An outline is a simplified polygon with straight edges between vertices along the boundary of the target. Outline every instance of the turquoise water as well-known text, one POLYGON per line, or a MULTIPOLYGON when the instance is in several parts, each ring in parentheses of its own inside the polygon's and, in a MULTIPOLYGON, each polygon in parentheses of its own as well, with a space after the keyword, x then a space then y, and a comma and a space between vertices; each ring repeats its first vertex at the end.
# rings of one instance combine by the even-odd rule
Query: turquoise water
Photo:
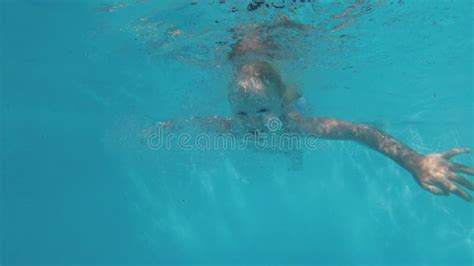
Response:
MULTIPOLYGON (((309 103, 311 115, 334 117, 373 124, 423 153, 440 152, 456 146, 474 147, 473 107, 473 3, 469 1, 361 1, 352 8, 353 1, 312 1, 317 3, 289 5, 284 9, 261 7, 253 11, 245 10, 249 1, 177 1, 113 1, 6 0, 1 2, 1 117, 2 239, 1 264, 164 264, 212 263, 225 264, 276 263, 404 265, 472 265, 474 245, 473 205, 454 197, 437 197, 421 189, 410 174, 388 159, 356 143, 322 141, 319 150, 305 152, 303 169, 288 171, 288 159, 280 154, 222 150, 208 151, 151 150, 143 143, 142 130, 159 120, 200 115, 231 115, 226 93, 230 72, 226 56, 231 42, 229 29, 240 24, 271 23, 278 13, 286 13, 293 19, 317 28, 303 39, 286 32, 274 32, 277 42, 288 45, 280 67, 289 81, 300 87, 309 103)), ((473 166, 473 155, 463 155, 457 161, 473 166)))

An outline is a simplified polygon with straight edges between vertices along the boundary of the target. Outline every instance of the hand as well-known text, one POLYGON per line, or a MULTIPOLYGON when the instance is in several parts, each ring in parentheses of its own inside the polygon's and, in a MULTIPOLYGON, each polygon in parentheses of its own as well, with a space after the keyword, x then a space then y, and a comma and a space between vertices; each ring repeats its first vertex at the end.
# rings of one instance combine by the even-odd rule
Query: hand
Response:
POLYGON ((460 185, 470 190, 474 190, 474 183, 455 173, 462 173, 470 175, 474 175, 474 169, 458 163, 453 163, 449 161, 453 156, 471 152, 470 148, 456 148, 443 153, 424 155, 420 159, 415 165, 413 173, 419 184, 425 189, 437 195, 448 195, 449 193, 453 193, 469 202, 474 202, 473 197, 460 187, 460 185))

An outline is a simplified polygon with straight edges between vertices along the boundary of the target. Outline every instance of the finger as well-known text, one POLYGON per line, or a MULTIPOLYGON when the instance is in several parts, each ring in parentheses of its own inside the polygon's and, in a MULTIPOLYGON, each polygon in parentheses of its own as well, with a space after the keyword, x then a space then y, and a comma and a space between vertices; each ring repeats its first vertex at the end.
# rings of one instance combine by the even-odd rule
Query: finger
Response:
POLYGON ((457 195, 458 196, 469 202, 473 202, 473 198, 466 192, 465 191, 454 184, 448 181, 446 183, 445 181, 445 186, 449 191, 450 192, 457 195))
POLYGON ((432 193, 437 195, 441 195, 445 196, 449 194, 447 191, 440 188, 434 185, 423 183, 421 183, 421 186, 425 189, 432 193))
POLYGON ((453 163, 452 166, 452 170, 458 172, 464 173, 470 175, 474 175, 474 168, 469 167, 461 164, 455 163, 453 163))
POLYGON ((470 148, 455 148, 450 150, 446 152, 445 152, 442 154, 443 158, 448 159, 456 155, 468 153, 472 152, 470 148))
POLYGON ((463 186, 472 191, 474 191, 474 183, 463 177, 455 174, 454 174, 450 176, 450 179, 454 181, 463 186))

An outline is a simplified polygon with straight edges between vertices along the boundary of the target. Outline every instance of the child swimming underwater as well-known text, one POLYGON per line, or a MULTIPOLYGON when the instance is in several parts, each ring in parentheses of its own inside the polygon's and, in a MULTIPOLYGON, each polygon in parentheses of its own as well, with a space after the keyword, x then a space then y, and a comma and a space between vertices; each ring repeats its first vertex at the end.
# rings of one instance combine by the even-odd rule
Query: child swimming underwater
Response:
MULTIPOLYGON (((474 202, 474 198, 460 186, 474 191, 474 183, 459 174, 474 175, 474 168, 449 161, 453 156, 470 152, 470 148, 455 148, 443 153, 430 154, 424 155, 403 144, 388 134, 372 126, 331 118, 309 117, 304 114, 305 99, 300 93, 285 84, 277 70, 271 64, 271 53, 272 45, 261 40, 257 30, 238 41, 234 46, 229 57, 233 63, 235 71, 235 75, 229 90, 229 100, 233 117, 194 117, 185 121, 173 121, 161 122, 160 126, 171 130, 183 127, 200 127, 223 133, 230 132, 248 133, 255 135, 268 130, 268 122, 276 120, 281 121, 281 127, 280 131, 301 136, 316 136, 322 139, 355 141, 371 148, 388 157, 412 174, 419 185, 424 189, 436 195, 448 195, 452 193, 469 202, 474 202)), ((287 20, 281 20, 271 26, 290 27, 298 27, 302 26, 287 20)))

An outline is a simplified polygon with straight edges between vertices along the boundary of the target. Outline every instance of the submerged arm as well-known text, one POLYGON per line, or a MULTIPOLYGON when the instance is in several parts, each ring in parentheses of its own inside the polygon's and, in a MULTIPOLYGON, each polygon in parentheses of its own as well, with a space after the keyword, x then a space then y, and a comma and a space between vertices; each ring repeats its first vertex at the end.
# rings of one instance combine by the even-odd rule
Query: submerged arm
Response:
POLYGON ((345 140, 352 140, 368 146, 390 158, 409 171, 413 168, 415 162, 422 156, 414 150, 398 141, 394 138, 386 133, 373 127, 363 124, 359 124, 328 118, 320 118, 318 119, 310 119, 306 125, 310 133, 324 139, 345 140))
POLYGON ((408 171, 413 174, 418 183, 425 189, 435 194, 442 195, 447 195, 453 193, 472 203, 473 198, 458 186, 458 184, 463 186, 474 191, 474 184, 465 178, 455 173, 457 172, 474 175, 474 169, 460 164, 450 162, 449 159, 455 155, 470 152, 469 148, 457 149, 453 149, 444 153, 424 155, 417 152, 388 134, 378 129, 365 124, 360 124, 328 118, 306 118, 302 121, 304 133, 316 136, 320 138, 339 140, 352 140, 367 146, 381 153, 390 158, 408 171))
POLYGON ((228 133, 232 130, 233 126, 232 127, 233 122, 232 118, 216 116, 211 116, 207 117, 193 117, 188 119, 174 120, 170 120, 164 121, 157 123, 155 127, 161 127, 169 131, 174 132, 184 131, 192 129, 197 130, 204 133, 228 133))
POLYGON ((143 137, 147 140, 148 144, 165 135, 171 134, 182 133, 188 132, 189 130, 196 131, 200 133, 231 133, 233 129, 233 122, 232 118, 215 116, 211 116, 207 117, 194 117, 187 119, 168 120, 159 122, 153 126, 142 131, 143 137))

